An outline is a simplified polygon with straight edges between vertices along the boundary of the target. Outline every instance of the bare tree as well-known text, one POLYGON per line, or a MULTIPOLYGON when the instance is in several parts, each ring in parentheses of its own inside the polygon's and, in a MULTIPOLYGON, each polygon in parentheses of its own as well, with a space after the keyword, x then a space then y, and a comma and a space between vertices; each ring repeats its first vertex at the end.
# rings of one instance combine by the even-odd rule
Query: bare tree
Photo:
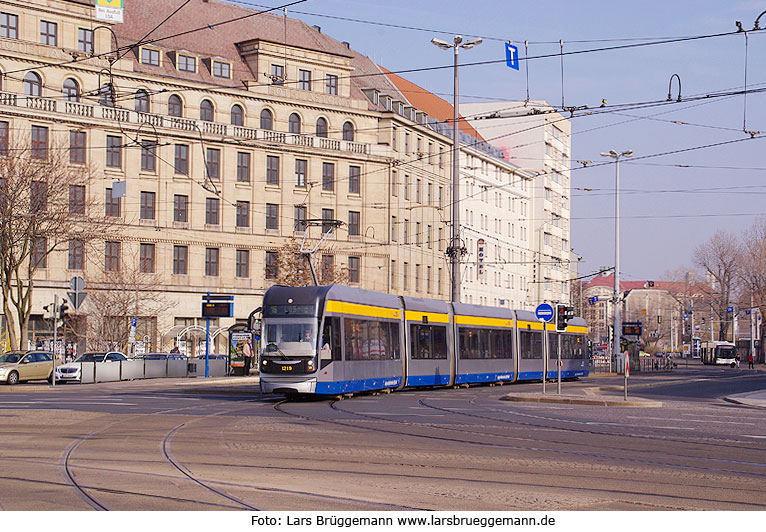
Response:
MULTIPOLYGON (((749 308, 751 304, 759 310, 761 316, 766 316, 766 217, 761 217, 744 233, 742 242, 741 266, 739 273, 742 284, 742 297, 741 305, 749 308)), ((763 338, 766 333, 766 320, 763 320, 760 337, 763 338)))
POLYGON ((7 143, 0 139, 0 285, 3 297, 3 309, 7 322, 7 332, 12 350, 26 347, 28 322, 31 314, 35 272, 47 266, 48 257, 55 251, 67 249, 72 241, 81 251, 96 240, 101 240, 112 231, 112 225, 98 208, 94 196, 88 194, 88 186, 93 176, 92 168, 84 164, 71 164, 69 148, 49 141, 47 127, 36 127, 31 137, 10 138, 7 143))
MULTIPOLYGON (((291 238, 287 245, 278 251, 278 265, 277 284, 288 286, 310 286, 314 284, 309 267, 306 261, 305 255, 301 253, 301 241, 291 238)), ((336 284, 348 284, 348 273, 346 269, 337 265, 335 255, 332 249, 328 248, 319 253, 319 257, 312 257, 313 262, 319 283, 323 285, 336 284)))
POLYGON ((741 249, 736 237, 724 231, 718 231, 705 243, 696 248, 693 257, 694 262, 705 271, 707 279, 705 284, 707 289, 706 298, 719 322, 719 340, 726 340, 730 323, 727 308, 733 301, 736 287, 736 283, 739 279, 741 249))

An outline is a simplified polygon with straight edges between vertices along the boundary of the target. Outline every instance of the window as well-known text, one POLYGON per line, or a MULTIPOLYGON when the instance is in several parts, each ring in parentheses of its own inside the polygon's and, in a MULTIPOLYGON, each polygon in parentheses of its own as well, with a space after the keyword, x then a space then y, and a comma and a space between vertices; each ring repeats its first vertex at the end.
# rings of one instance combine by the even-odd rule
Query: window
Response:
POLYGON ((405 174, 404 179, 404 197, 405 201, 410 199, 409 188, 409 175, 405 174))
POLYGON ((398 129, 396 128, 392 128, 392 148, 394 151, 398 151, 398 137, 397 132, 398 134, 398 129))
POLYGON ((206 225, 219 225, 219 208, 220 200, 217 198, 206 198, 206 225))
POLYGON ((299 90, 312 91, 311 82, 311 71, 305 70, 299 70, 299 90))
POLYGON ((229 79, 231 76, 231 66, 229 63, 213 60, 213 66, 212 73, 214 77, 221 78, 229 79))
POLYGON ((249 250, 243 249, 236 249, 236 277, 241 278, 249 278, 249 264, 250 260, 249 255, 249 250))
POLYGON ((283 85, 285 78, 284 73, 284 69, 283 65, 271 64, 271 81, 273 85, 283 85))
POLYGON ((350 122, 345 122, 343 126, 342 135, 343 140, 350 141, 354 141, 355 130, 353 124, 350 122))
POLYGON ((334 209, 322 209, 322 234, 327 233, 331 231, 333 227, 334 215, 334 209))
POLYGON ((52 46, 57 46, 57 24, 52 22, 44 21, 40 21, 40 44, 52 46))
POLYGON ((212 148, 206 148, 206 160, 207 174, 210 179, 220 179, 220 149, 212 148))
POLYGON ((30 187, 30 212, 38 212, 47 210, 47 205, 48 193, 46 181, 42 181, 32 180, 30 187))
POLYGON ((171 95, 168 100, 168 115, 175 117, 181 117, 183 114, 183 105, 182 101, 180 97, 176 95, 171 95))
POLYGON ((360 175, 361 175, 359 166, 349 166, 349 194, 360 194, 360 175))
POLYGON ((219 276, 219 262, 220 248, 206 248, 205 259, 205 276, 219 276))
POLYGON ((79 84, 75 80, 71 78, 67 78, 64 82, 62 90, 63 95, 65 101, 78 102, 80 98, 80 91, 79 84))
POLYGON ((415 244, 418 246, 422 245, 421 244, 421 223, 416 221, 415 226, 415 244))
POLYGON ((320 117, 316 123, 316 136, 318 137, 327 138, 328 134, 328 125, 326 119, 320 117))
POLYGON ((275 156, 267 156, 266 173, 266 184, 279 186, 279 157, 275 156))
POLYGON ((74 239, 69 241, 68 260, 68 270, 82 270, 84 265, 84 243, 80 240, 74 239))
POLYGON ((391 289, 395 289, 397 288, 396 279, 396 261, 392 259, 390 266, 390 281, 391 289))
POLYGON ((213 104, 209 100, 205 99, 200 104, 200 120, 205 121, 213 121, 214 115, 214 109, 213 104))
POLYGON ((237 152, 237 182, 250 183, 250 163, 251 157, 250 153, 242 152, 237 152))
POLYGON ((360 283, 360 263, 361 259, 357 256, 349 256, 348 261, 348 267, 349 283, 360 283))
POLYGON ((236 201, 236 227, 249 228, 250 226, 250 202, 246 201, 236 201))
POLYGON ((31 256, 30 261, 35 268, 47 268, 47 239, 44 237, 38 237, 33 240, 31 256))
POLYGON ((6 121, 0 121, 0 155, 4 156, 8 154, 9 140, 9 123, 6 121))
POLYGON ((266 203, 266 230, 278 230, 278 211, 279 205, 275 204, 266 203))
POLYGON ((408 245, 409 241, 409 220, 404 218, 403 223, 403 243, 408 245))
POLYGON ((404 143, 404 148, 405 154, 409 154, 410 152, 410 134, 409 132, 405 132, 404 143))
POLYGON ((438 205, 439 209, 443 209, 443 200, 444 196, 443 192, 444 192, 443 186, 439 186, 438 193, 438 205))
POLYGON ((175 150, 174 169, 175 173, 183 175, 189 175, 189 146, 184 144, 175 144, 175 150))
POLYGON ((428 325, 410 324, 410 334, 412 354, 412 359, 447 359, 446 327, 435 325, 428 325))
POLYGON ((334 95, 338 95, 338 76, 336 75, 327 74, 326 79, 325 90, 326 94, 334 95))
POLYGON ((426 204, 430 206, 432 205, 432 187, 433 189, 432 183, 428 182, 427 185, 427 189, 426 204))
POLYGON ((391 220, 390 237, 392 242, 396 242, 398 237, 397 236, 397 217, 392 215, 391 220))
POLYGON ((120 271, 121 242, 106 241, 105 244, 105 258, 104 267, 106 271, 120 271))
POLYGON ((306 228, 307 211, 307 207, 300 205, 294 207, 294 232, 305 232, 306 228))
POLYGON ((70 163, 77 164, 81 164, 85 163, 86 157, 86 133, 81 131, 70 131, 70 145, 69 154, 70 163))
POLYGON ((394 197, 398 197, 398 176, 397 172, 392 170, 391 185, 391 195, 394 197))
POLYGON ((174 205, 173 218, 174 222, 188 222, 188 195, 179 195, 175 194, 174 197, 174 205))
POLYGON ((150 109, 150 101, 148 93, 144 89, 139 89, 135 94, 134 103, 136 112, 148 113, 150 109))
POLYGON ((420 204, 422 199, 421 194, 422 184, 421 179, 417 178, 416 180, 415 201, 420 204))
POLYGON ((154 192, 141 191, 140 196, 140 218, 144 220, 153 220, 155 216, 155 200, 156 196, 154 192))
POLYGON ((86 190, 84 185, 69 185, 69 214, 85 214, 85 194, 86 190))
POLYGON ((432 227, 431 225, 427 225, 426 235, 427 243, 427 247, 432 250, 432 227))
POLYGON ((151 243, 140 243, 140 254, 139 269, 141 273, 155 273, 155 244, 151 243))
POLYGON ((35 97, 40 97, 42 92, 42 84, 41 77, 37 73, 33 72, 28 72, 24 77, 24 91, 25 95, 35 97))
POLYGON ((295 187, 305 187, 307 182, 307 160, 299 159, 295 159, 295 187))
POLYGON ((100 105, 107 107, 115 107, 115 93, 114 86, 110 83, 104 83, 99 89, 99 101, 100 105))
POLYGON ((31 150, 30 157, 38 159, 47 159, 48 155, 48 128, 40 126, 31 126, 31 150))
POLYGON ((273 251, 266 251, 265 260, 265 279, 276 279, 278 275, 278 256, 277 252, 273 251))
POLYGON ((240 105, 236 104, 231 107, 230 120, 232 125, 239 126, 243 126, 244 122, 244 113, 243 109, 240 105))
POLYGON ((334 255, 325 254, 321 256, 320 271, 320 282, 323 284, 332 284, 334 279, 334 255))
POLYGON ((117 136, 107 135, 106 150, 106 167, 121 168, 122 141, 121 137, 117 136))
POLYGON ((18 17, 19 16, 7 13, 0 13, 0 37, 6 38, 17 39, 18 37, 18 17))
POLYGON ((188 246, 175 245, 173 251, 173 274, 180 275, 186 275, 188 271, 188 246))
POLYGON ((152 49, 148 48, 141 48, 141 63, 145 65, 155 66, 159 66, 160 62, 160 54, 159 50, 152 49))
POLYGON ((360 236, 360 212, 356 211, 349 211, 349 215, 348 230, 349 236, 360 236))
POLYGON ((292 113, 289 118, 289 133, 297 134, 301 134, 301 121, 300 117, 296 113, 292 113))
POLYGON ((113 192, 112 188, 107 188, 105 191, 105 216, 110 217, 121 217, 121 203, 119 197, 113 197, 113 192))
POLYGON ((322 169, 322 190, 331 192, 334 190, 335 172, 335 165, 332 163, 328 163, 324 162, 322 169))
POLYGON ((407 262, 404 262, 403 265, 402 276, 403 290, 406 291, 408 290, 408 268, 409 266, 407 262))
POLYGON ((196 72, 197 69, 196 64, 196 57, 179 54, 177 61, 177 68, 179 71, 192 72, 196 72))
POLYGON ((273 130, 273 116, 270 110, 266 109, 262 109, 260 116, 260 129, 267 130, 273 130))
POLYGON ((141 170, 147 172, 155 172, 156 168, 156 141, 152 140, 141 140, 141 170))

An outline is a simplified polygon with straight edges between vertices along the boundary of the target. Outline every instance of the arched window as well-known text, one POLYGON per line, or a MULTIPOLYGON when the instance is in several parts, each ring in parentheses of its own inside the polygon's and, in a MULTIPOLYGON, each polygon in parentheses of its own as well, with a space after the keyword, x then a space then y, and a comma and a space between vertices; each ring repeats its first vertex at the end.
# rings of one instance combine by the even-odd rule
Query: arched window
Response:
POLYGON ((350 141, 354 141, 354 125, 350 122, 345 122, 343 126, 342 136, 343 140, 350 141))
POLYGON ((316 136, 319 137, 327 138, 328 134, 328 127, 326 119, 320 117, 316 123, 316 136))
POLYGON ((143 89, 139 89, 135 94, 135 111, 145 113, 149 113, 150 103, 149 96, 147 92, 143 89))
POLYGON ((209 100, 206 99, 201 102, 200 107, 200 120, 207 121, 213 121, 214 110, 213 105, 209 100))
POLYGON ((292 113, 289 118, 289 133, 300 134, 301 132, 301 119, 296 113, 292 113))
POLYGON ((231 124, 237 126, 243 126, 244 122, 244 113, 243 109, 240 105, 236 104, 231 108, 231 124))
POLYGON ((270 110, 266 109, 263 109, 260 115, 260 129, 267 130, 273 130, 273 116, 270 110))
POLYGON ((111 83, 104 83, 99 89, 99 99, 100 105, 107 107, 114 107, 115 103, 115 97, 114 88, 111 83))
POLYGON ((168 100, 168 115, 175 117, 181 117, 183 114, 183 105, 182 101, 180 97, 176 95, 171 95, 168 100))
POLYGON ((64 82, 62 91, 65 101, 78 102, 80 98, 80 90, 79 85, 76 80, 71 78, 67 78, 64 82))
POLYGON ((42 82, 40 76, 34 72, 28 72, 24 78, 24 91, 27 96, 31 96, 40 97, 42 90, 42 82))

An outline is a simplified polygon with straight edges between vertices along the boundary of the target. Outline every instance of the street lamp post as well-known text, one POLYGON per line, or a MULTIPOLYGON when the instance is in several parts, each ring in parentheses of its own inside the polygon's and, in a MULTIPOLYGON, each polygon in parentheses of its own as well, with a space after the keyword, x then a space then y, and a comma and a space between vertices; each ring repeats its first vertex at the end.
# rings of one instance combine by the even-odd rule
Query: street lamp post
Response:
POLYGON ((463 42, 462 35, 455 35, 452 44, 437 38, 432 39, 431 43, 443 50, 454 48, 454 64, 453 68, 454 88, 453 113, 453 145, 452 168, 452 221, 451 244, 447 251, 451 264, 451 302, 460 302, 460 259, 464 251, 460 243, 459 222, 459 206, 458 202, 459 192, 459 136, 458 119, 459 113, 458 88, 458 54, 460 48, 469 49, 482 43, 482 39, 478 38, 463 42))
POLYGON ((619 203, 619 165, 621 157, 631 157, 633 153, 631 149, 620 153, 612 149, 607 153, 601 153, 600 156, 615 158, 615 253, 614 290, 613 335, 612 356, 610 362, 610 372, 612 364, 620 350, 620 337, 621 325, 619 299, 620 291, 619 285, 620 274, 620 243, 619 222, 620 218, 619 203))

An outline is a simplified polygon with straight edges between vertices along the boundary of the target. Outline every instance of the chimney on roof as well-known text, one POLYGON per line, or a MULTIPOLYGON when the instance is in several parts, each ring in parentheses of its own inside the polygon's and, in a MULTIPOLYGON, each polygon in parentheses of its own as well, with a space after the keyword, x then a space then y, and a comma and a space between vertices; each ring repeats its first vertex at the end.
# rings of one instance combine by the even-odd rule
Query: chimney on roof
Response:
POLYGON ((348 49, 350 49, 350 43, 347 41, 343 41, 342 44, 348 49))
POLYGON ((317 25, 313 25, 313 29, 314 27, 320 34, 321 32, 321 27, 317 25))

